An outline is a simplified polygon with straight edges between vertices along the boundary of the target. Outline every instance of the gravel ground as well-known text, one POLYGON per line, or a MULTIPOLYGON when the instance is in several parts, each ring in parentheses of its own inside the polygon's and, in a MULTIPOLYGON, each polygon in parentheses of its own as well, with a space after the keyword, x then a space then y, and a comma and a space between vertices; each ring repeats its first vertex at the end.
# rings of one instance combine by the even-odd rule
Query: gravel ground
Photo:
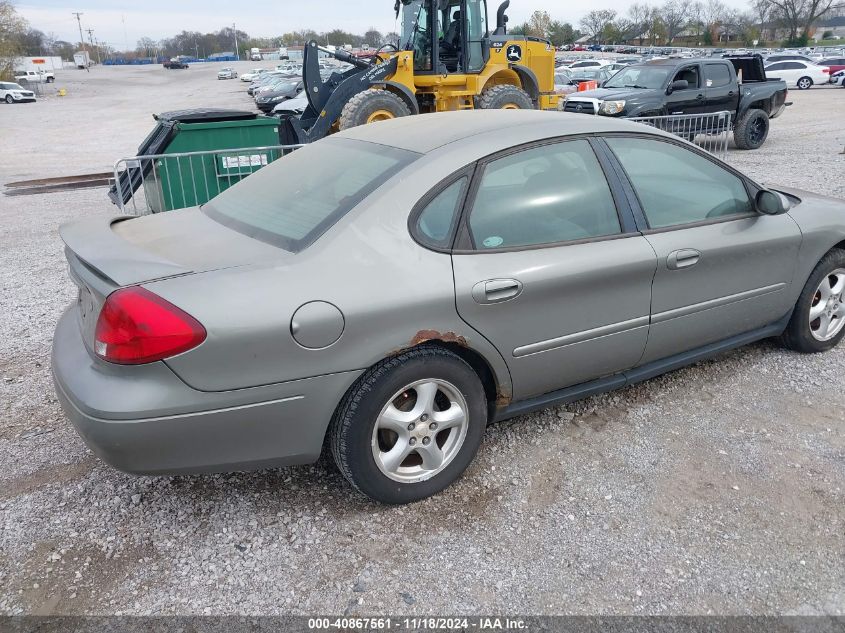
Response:
MULTIPOLYGON (((764 342, 624 390, 491 426, 475 463, 460 482, 438 497, 404 508, 380 507, 353 494, 336 471, 320 466, 228 475, 139 478, 117 472, 96 460, 64 419, 53 393, 49 371, 50 340, 58 315, 73 298, 56 226, 70 219, 114 211, 101 189, 31 197, 0 197, 0 308, 5 326, 0 334, 0 612, 10 614, 378 614, 487 613, 492 612, 606 614, 845 614, 845 347, 823 355, 801 356, 764 342)), ((55 86, 69 88, 69 97, 49 97, 34 106, 1 106, 0 123, 4 148, 0 181, 100 171, 134 150, 151 126, 149 112, 210 104, 234 107, 247 105, 241 82, 214 82, 215 67, 195 67, 184 73, 156 68, 95 69, 89 74, 65 72, 55 86)), ((774 125, 763 150, 730 153, 729 160, 758 178, 845 197, 845 130, 832 122, 845 111, 845 90, 822 88, 789 95, 795 103, 774 125)))

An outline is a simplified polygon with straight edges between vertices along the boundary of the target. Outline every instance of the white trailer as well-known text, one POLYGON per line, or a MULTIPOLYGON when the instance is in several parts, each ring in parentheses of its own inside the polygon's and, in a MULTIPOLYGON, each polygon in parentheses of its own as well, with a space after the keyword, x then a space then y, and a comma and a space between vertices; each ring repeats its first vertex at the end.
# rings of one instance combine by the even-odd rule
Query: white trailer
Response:
POLYGON ((91 62, 90 57, 88 51, 79 51, 74 54, 74 63, 78 69, 85 69, 91 66, 91 62))

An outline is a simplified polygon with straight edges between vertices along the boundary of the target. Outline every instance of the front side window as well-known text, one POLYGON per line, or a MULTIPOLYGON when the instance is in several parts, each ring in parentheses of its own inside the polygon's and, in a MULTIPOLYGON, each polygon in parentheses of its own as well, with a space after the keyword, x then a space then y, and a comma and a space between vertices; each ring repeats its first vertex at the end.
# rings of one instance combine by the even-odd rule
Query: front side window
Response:
POLYGON ((244 234, 294 252, 302 250, 388 179, 419 156, 414 152, 348 139, 327 139, 307 145, 261 169, 215 197, 203 207, 203 211, 214 220, 244 234))
POLYGON ((740 178, 708 159, 688 149, 668 142, 639 138, 610 137, 606 139, 631 181, 650 228, 657 229, 746 214, 753 212, 753 206, 743 182, 740 178))
POLYGON ((486 165, 469 217, 469 228, 474 247, 479 250, 549 244, 619 234, 621 229, 613 198, 601 167, 588 141, 574 140, 547 145, 522 151, 493 161, 486 165))
POLYGON ((682 69, 677 72, 673 80, 673 81, 684 80, 688 81, 688 89, 695 89, 699 88, 699 75, 697 66, 690 66, 682 69))

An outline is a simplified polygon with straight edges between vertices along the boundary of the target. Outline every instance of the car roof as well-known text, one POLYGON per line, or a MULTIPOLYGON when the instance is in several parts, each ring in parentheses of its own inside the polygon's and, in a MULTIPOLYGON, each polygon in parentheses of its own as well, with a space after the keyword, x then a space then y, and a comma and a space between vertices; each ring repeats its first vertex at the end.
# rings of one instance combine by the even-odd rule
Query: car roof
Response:
POLYGON ((553 137, 625 131, 670 136, 655 129, 638 123, 612 118, 554 111, 522 110, 466 110, 409 116, 357 127, 341 132, 335 136, 370 142, 424 154, 446 145, 481 140, 485 137, 498 138, 506 129, 512 139, 514 135, 525 138, 520 142, 531 142, 540 135, 553 137), (512 128, 520 128, 517 134, 512 128))

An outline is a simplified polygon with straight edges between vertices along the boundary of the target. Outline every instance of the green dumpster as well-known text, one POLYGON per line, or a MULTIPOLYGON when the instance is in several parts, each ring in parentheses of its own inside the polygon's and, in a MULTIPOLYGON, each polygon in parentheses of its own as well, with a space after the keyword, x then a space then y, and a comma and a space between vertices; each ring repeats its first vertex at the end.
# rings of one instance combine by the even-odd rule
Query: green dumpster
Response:
POLYGON ((189 110, 156 115, 157 126, 139 148, 138 159, 129 165, 112 188, 110 196, 117 205, 119 198, 125 204, 139 187, 143 188, 149 210, 154 213, 200 205, 281 156, 283 151, 274 148, 279 145, 279 119, 247 112, 227 110, 189 110), (142 157, 153 155, 158 158, 146 160, 142 157))

